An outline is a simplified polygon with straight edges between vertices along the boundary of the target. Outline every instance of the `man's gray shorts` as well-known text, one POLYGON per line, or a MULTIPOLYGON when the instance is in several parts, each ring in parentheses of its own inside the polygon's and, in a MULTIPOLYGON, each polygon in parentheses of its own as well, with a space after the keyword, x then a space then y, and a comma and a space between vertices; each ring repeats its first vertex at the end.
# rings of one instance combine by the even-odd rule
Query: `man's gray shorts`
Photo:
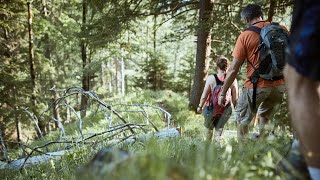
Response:
POLYGON ((241 125, 249 125, 255 114, 258 113, 259 116, 268 117, 270 117, 275 106, 279 105, 282 101, 285 93, 286 91, 285 85, 281 85, 281 86, 270 87, 264 88, 257 88, 256 99, 256 107, 258 107, 258 109, 253 110, 252 105, 252 99, 253 89, 251 88, 243 88, 242 94, 241 94, 237 104, 236 111, 235 109, 236 121, 241 125))

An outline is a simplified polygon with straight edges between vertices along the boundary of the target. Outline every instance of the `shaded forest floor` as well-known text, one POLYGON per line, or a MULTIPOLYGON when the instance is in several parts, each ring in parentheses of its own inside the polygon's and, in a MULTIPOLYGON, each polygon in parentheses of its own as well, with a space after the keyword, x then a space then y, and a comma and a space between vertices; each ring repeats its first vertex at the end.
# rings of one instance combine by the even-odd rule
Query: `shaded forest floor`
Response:
MULTIPOLYGON (((275 131, 273 138, 269 138, 265 140, 257 140, 249 139, 244 142, 238 143, 236 137, 227 134, 224 139, 222 148, 220 148, 214 143, 208 143, 204 140, 206 131, 203 125, 203 116, 188 110, 188 101, 186 96, 168 91, 155 92, 149 91, 144 91, 137 93, 132 93, 125 98, 117 97, 107 100, 111 102, 135 104, 136 103, 146 103, 160 106, 169 112, 172 116, 171 126, 182 128, 181 137, 172 138, 167 140, 161 140, 154 138, 144 141, 137 141, 134 143, 120 143, 112 151, 112 157, 103 158, 96 162, 92 161, 96 154, 102 149, 108 148, 107 142, 98 143, 93 146, 80 146, 76 148, 71 152, 64 155, 59 158, 50 160, 46 163, 23 169, 21 172, 14 170, 0 170, 0 176, 4 179, 104 179, 108 178, 115 179, 271 179, 285 179, 284 175, 277 171, 277 164, 288 152, 291 141, 291 133, 283 128, 274 127, 275 131), (127 154, 129 158, 120 158, 119 151, 127 154)), ((101 127, 100 123, 101 119, 96 119, 87 127, 92 131, 97 131, 101 127)), ((226 130, 235 130, 236 125, 232 117, 226 125, 226 130)), ((158 125, 159 129, 166 129, 166 124, 160 120, 158 125)), ((69 131, 74 131, 73 127, 66 130, 69 131)), ((53 132, 51 136, 59 136, 53 132)), ((32 142, 36 144, 42 142, 32 142)))

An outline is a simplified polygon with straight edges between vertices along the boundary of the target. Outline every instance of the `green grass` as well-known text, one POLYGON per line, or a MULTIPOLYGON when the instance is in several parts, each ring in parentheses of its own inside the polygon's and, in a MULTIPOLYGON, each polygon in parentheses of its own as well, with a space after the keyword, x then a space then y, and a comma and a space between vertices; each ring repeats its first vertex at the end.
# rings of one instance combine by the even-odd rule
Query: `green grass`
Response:
MULTIPOLYGON (((182 137, 161 141, 153 138, 144 142, 136 142, 132 144, 119 144, 117 147, 130 153, 130 158, 120 162, 113 169, 90 167, 90 161, 101 148, 106 147, 105 143, 90 145, 82 145, 78 148, 73 148, 71 152, 55 160, 51 160, 44 164, 23 169, 23 172, 8 170, 1 170, 0 175, 1 179, 284 179, 284 177, 276 171, 277 164, 281 157, 287 153, 290 140, 287 130, 278 134, 274 140, 266 141, 258 141, 248 140, 239 144, 235 138, 226 138, 223 148, 219 148, 213 143, 208 143, 204 141, 205 133, 202 116, 188 110, 187 106, 188 104, 187 98, 178 94, 168 91, 155 92, 149 91, 144 91, 139 93, 133 93, 127 96, 126 99, 118 98, 111 99, 112 102, 123 103, 137 103, 141 104, 146 103, 153 105, 162 102, 164 109, 168 110, 172 115, 172 124, 179 126, 183 129, 182 137)), ((85 132, 101 131, 106 126, 106 122, 101 115, 100 118, 96 117, 91 122, 86 124, 85 132)), ((70 124, 66 129, 69 134, 77 132, 76 124, 70 124)), ((46 141, 56 139, 59 135, 58 131, 53 133, 46 137, 46 141)), ((227 129, 235 129, 234 123, 231 119, 227 125, 227 129)), ((131 119, 135 119, 141 117, 129 114, 125 116, 131 119)), ((31 145, 39 145, 45 143, 42 141, 36 141, 31 145)), ((157 117, 158 115, 150 111, 151 116, 157 117)), ((164 128, 163 121, 158 124, 164 128)))

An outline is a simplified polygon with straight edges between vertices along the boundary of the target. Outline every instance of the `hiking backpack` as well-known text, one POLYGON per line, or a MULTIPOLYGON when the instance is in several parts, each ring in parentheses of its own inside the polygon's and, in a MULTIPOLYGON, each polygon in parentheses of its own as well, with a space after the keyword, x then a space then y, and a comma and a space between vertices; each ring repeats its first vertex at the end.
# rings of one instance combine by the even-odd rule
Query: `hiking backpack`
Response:
POLYGON ((216 81, 216 85, 213 89, 212 87, 211 90, 209 98, 209 106, 207 107, 209 111, 212 111, 212 119, 215 120, 220 118, 228 104, 230 103, 231 92, 229 88, 226 94, 226 103, 222 106, 218 105, 219 95, 222 89, 223 85, 224 82, 219 80, 219 79, 215 73, 214 76, 216 81))
POLYGON ((285 59, 285 51, 288 46, 288 41, 289 37, 288 32, 281 27, 278 23, 273 22, 268 25, 261 28, 255 26, 251 26, 246 29, 257 33, 260 35, 259 45, 257 50, 255 54, 259 52, 259 64, 256 68, 250 61, 246 61, 253 67, 254 71, 250 79, 253 84, 253 109, 255 109, 256 103, 256 93, 257 83, 260 78, 267 80, 278 80, 283 79, 283 69, 285 65, 286 60, 285 59))

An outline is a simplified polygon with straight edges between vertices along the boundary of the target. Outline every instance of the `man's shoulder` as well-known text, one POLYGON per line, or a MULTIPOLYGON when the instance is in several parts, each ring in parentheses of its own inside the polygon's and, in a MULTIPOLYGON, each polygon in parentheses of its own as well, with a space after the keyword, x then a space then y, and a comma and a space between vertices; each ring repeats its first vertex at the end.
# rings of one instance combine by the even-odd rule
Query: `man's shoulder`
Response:
POLYGON ((252 36, 253 35, 258 34, 256 32, 246 29, 243 31, 242 31, 238 37, 238 39, 245 39, 252 36))
POLYGON ((258 22, 252 26, 255 26, 259 28, 262 28, 271 24, 271 22, 269 21, 262 21, 258 22))
POLYGON ((240 41, 244 44, 248 44, 247 43, 252 41, 253 40, 257 39, 259 36, 259 34, 258 33, 254 31, 249 29, 244 29, 246 30, 242 31, 238 37, 238 41, 240 41))

